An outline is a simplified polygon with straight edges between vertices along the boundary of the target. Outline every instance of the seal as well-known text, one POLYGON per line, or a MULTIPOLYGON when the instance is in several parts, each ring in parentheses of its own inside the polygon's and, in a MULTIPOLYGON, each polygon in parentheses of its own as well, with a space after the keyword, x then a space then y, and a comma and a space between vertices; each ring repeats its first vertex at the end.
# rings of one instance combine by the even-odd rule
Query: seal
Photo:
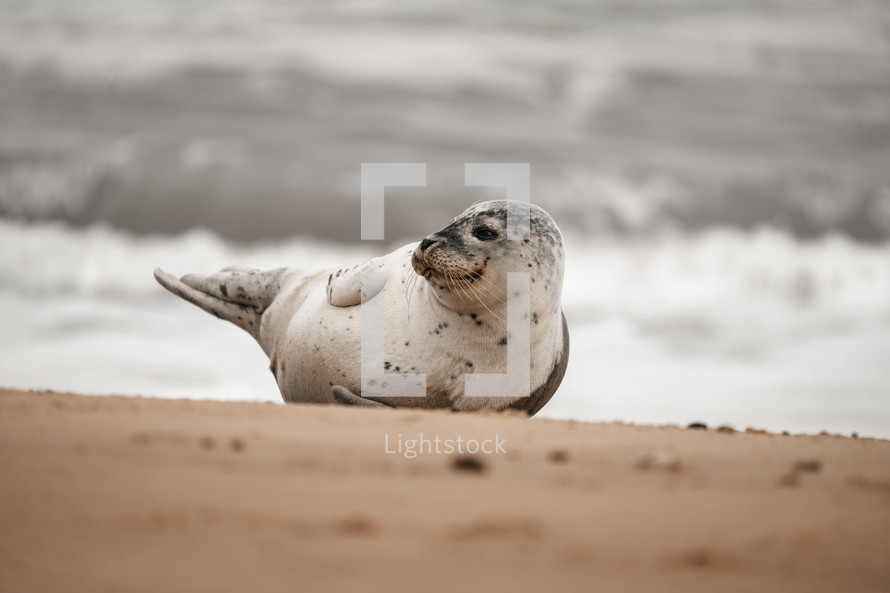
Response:
POLYGON ((179 279, 157 268, 154 276, 168 291, 249 332, 270 358, 270 366, 285 401, 421 408, 448 408, 459 411, 516 409, 534 415, 549 401, 563 379, 569 356, 569 332, 560 304, 564 273, 563 238, 554 220, 540 207, 528 204, 529 231, 516 241, 507 236, 507 213, 520 207, 520 203, 501 200, 474 204, 440 230, 421 240, 349 269, 308 271, 286 268, 264 271, 245 268, 227 268, 210 275, 189 274, 179 279), (508 330, 507 287, 509 272, 528 272, 528 317, 530 348, 529 393, 474 398, 465 394, 465 376, 474 373, 507 373, 508 330), (376 300, 385 310, 383 380, 374 394, 362 393, 362 308, 376 300), (388 381, 397 375, 426 376, 426 397, 387 396, 388 381))

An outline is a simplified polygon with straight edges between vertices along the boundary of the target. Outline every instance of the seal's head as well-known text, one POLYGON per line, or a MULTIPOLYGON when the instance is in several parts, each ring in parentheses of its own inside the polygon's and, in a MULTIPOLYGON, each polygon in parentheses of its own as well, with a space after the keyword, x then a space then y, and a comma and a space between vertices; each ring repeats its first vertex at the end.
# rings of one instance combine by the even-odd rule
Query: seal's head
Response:
POLYGON ((471 311, 481 304, 491 312, 506 306, 506 280, 508 272, 527 272, 532 275, 531 294, 533 300, 538 295, 558 303, 561 291, 564 265, 562 236, 555 222, 541 207, 521 202, 499 200, 478 203, 465 211, 444 228, 426 237, 413 252, 412 265, 417 274, 426 279, 441 302, 453 309, 471 311))

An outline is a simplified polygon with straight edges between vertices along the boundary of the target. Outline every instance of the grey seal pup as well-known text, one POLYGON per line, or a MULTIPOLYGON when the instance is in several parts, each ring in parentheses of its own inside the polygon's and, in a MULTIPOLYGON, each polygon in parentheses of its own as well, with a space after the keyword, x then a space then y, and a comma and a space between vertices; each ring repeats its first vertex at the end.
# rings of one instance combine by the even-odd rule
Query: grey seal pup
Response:
POLYGON ((270 359, 270 367, 286 402, 330 403, 421 408, 448 408, 458 411, 516 409, 534 415, 549 401, 563 379, 569 356, 569 332, 560 304, 564 273, 563 238, 554 220, 540 207, 528 204, 529 230, 518 240, 507 240, 507 212, 519 203, 500 200, 476 203, 438 231, 421 240, 349 269, 308 271, 286 268, 265 271, 232 267, 210 275, 189 274, 179 279, 157 268, 154 273, 158 282, 172 293, 245 330, 256 339, 270 359), (507 373, 507 278, 509 272, 528 272, 528 282, 529 390, 525 394, 473 397, 465 394, 465 376, 475 373, 507 373), (362 308, 378 299, 385 312, 382 382, 373 393, 362 389, 362 308), (387 397, 387 379, 400 374, 425 377, 425 397, 387 397), (361 282, 373 270, 379 282, 361 282))

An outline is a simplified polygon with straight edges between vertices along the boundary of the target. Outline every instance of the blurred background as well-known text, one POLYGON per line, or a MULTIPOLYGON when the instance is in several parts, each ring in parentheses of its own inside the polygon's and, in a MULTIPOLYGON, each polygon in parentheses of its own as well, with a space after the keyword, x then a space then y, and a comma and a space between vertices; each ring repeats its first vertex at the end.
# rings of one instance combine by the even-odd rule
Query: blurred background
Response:
POLYGON ((497 190, 462 187, 465 162, 529 162, 532 174, 532 200, 550 211, 565 232, 567 277, 563 300, 572 335, 572 354, 565 382, 542 416, 684 424, 691 421, 807 432, 830 431, 890 437, 890 5, 884 0, 596 0, 352 1, 116 0, 0 0, 0 386, 153 396, 281 401, 261 350, 248 336, 165 293, 151 278, 156 264, 176 274, 214 270, 226 265, 314 267, 350 265, 431 233, 476 200, 503 197, 497 190), (427 162, 428 187, 386 190, 386 243, 360 241, 359 175, 361 162, 427 162))

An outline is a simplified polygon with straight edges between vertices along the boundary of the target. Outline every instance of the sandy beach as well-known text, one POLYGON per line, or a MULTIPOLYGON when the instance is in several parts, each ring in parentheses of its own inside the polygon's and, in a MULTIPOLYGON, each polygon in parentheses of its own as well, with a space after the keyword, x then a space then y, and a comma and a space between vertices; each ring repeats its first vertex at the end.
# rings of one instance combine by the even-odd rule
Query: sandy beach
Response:
POLYGON ((48 392, 0 391, 0 591, 458 591, 885 591, 890 587, 890 441, 831 435, 786 435, 683 427, 585 423, 504 416, 266 404, 87 396, 48 392), (447 446, 472 447, 472 441, 493 453, 447 454, 447 446), (422 435, 430 443, 414 458, 405 453, 422 435))

